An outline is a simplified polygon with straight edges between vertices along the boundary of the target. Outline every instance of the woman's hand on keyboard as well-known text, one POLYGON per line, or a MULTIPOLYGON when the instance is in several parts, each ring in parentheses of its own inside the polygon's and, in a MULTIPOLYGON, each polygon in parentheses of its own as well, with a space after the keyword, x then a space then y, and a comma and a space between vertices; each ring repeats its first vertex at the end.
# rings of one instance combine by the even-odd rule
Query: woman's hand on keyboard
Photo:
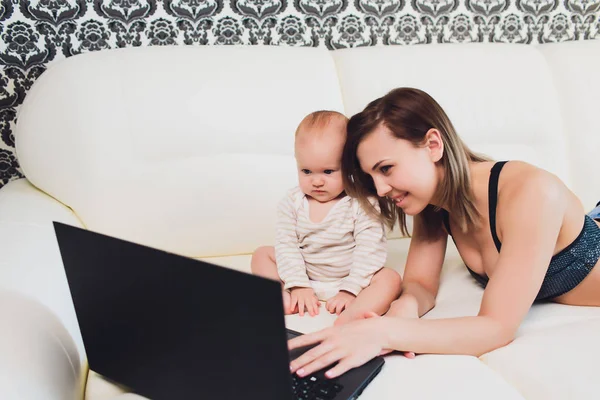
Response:
POLYGON ((292 373, 297 373, 300 377, 304 377, 339 361, 339 363, 324 374, 329 378, 335 378, 349 370, 365 363, 379 355, 386 349, 385 320, 380 317, 355 320, 345 324, 325 329, 317 332, 296 337, 288 342, 288 349, 293 349, 314 344, 319 344, 291 362, 290 369, 292 373))

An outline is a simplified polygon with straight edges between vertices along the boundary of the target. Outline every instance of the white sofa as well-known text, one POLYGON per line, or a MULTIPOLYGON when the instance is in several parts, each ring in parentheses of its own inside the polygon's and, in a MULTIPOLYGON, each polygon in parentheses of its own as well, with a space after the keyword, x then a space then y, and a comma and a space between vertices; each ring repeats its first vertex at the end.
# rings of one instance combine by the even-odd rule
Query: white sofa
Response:
MULTIPOLYGON (((248 272, 251 252, 258 246, 273 243, 276 204, 285 191, 296 183, 292 144, 294 128, 305 114, 318 109, 335 109, 350 116, 393 87, 412 86, 428 91, 446 109, 460 134, 472 148, 499 159, 521 159, 551 170, 564 180, 590 210, 600 198, 600 176, 593 163, 600 147, 597 94, 600 90, 600 41, 540 45, 478 44, 374 47, 330 52, 323 49, 275 47, 181 47, 120 49, 79 55, 54 64, 36 81, 19 112, 15 135, 17 154, 26 178, 10 182, 0 190, 0 317, 0 399, 55 400, 82 398, 97 400, 132 397, 86 370, 85 354, 51 222, 64 222, 248 272)), ((512 344, 479 357, 423 355, 411 360, 395 355, 388 356, 383 371, 362 394, 364 400, 411 399, 587 399, 599 397, 600 309, 540 303, 532 308, 512 344)), ((470 277, 450 244, 436 307, 424 318, 476 315, 482 292, 470 277)), ((317 318, 286 316, 287 326, 305 333, 331 324, 334 318, 322 312, 317 318)), ((402 272, 409 240, 390 233, 388 265, 402 272)))

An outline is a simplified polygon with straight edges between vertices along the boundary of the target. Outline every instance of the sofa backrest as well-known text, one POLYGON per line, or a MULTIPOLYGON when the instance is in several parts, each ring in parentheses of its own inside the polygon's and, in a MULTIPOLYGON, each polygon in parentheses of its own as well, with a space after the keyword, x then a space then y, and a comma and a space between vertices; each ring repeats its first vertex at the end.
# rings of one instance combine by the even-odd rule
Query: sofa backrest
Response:
POLYGON ((204 47, 182 47, 134 48, 92 53, 69 58, 46 71, 32 88, 19 114, 17 151, 27 178, 35 185, 73 209, 88 228, 190 256, 205 256, 243 253, 258 245, 273 242, 276 203, 297 180, 293 149, 293 132, 304 115, 316 109, 344 111, 333 60, 327 52, 311 48, 261 47, 254 48, 204 47))
MULTIPOLYGON (((562 79, 587 79, 563 71, 570 67, 560 60, 560 52, 567 50, 573 59, 600 69, 600 43, 590 41, 569 47, 566 43, 545 51, 542 47, 496 44, 396 46, 330 51, 324 49, 277 47, 200 47, 132 48, 98 52, 71 57, 50 67, 35 83, 19 112, 16 136, 17 155, 25 175, 33 184, 74 210, 87 228, 190 256, 201 257, 250 253, 258 246, 273 243, 276 205, 287 189, 297 184, 293 147, 294 130, 302 118, 313 110, 332 109, 351 115, 361 110, 368 102, 397 86, 413 86, 427 91, 445 108, 459 133, 471 148, 499 159, 521 159, 546 168, 565 180, 589 207, 600 193, 577 176, 589 176, 591 151, 582 159, 572 145, 598 140, 597 129, 567 134, 569 127, 590 124, 595 107, 565 111, 571 104, 569 98, 582 95, 562 79), (588 119, 579 116, 582 112, 591 113, 588 119)), ((593 88, 585 89, 590 101, 600 88, 597 77, 593 88)))

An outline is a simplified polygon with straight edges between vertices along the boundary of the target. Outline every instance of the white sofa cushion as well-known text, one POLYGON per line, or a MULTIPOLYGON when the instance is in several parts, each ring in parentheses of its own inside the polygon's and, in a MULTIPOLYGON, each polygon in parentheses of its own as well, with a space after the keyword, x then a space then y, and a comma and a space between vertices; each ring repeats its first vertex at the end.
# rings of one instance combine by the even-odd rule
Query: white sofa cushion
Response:
POLYGON ((31 182, 73 209, 87 228, 191 256, 248 253, 259 245, 272 241, 276 203, 295 182, 293 151, 294 132, 301 119, 310 112, 320 109, 344 111, 334 63, 326 49, 193 47, 122 49, 91 53, 67 59, 44 73, 28 94, 28 101, 20 108, 16 139, 17 154, 24 173, 31 182))
POLYGON ((70 334, 64 327, 61 322, 48 308, 32 298, 13 291, 0 290, 0 355, 0 394, 3 399, 36 400, 57 400, 74 399, 80 396, 83 391, 81 371, 77 348, 70 334))
POLYGON ((482 360, 528 399, 550 400, 575 399, 591 399, 598 398, 600 391, 600 381, 598 377, 598 361, 600 357, 600 344, 598 339, 600 330, 600 313, 596 309, 595 316, 584 317, 570 314, 564 317, 562 323, 555 326, 528 332, 527 335, 520 334, 510 345, 483 356, 482 360))
POLYGON ((0 190, 0 242, 4 244, 0 253, 0 290, 17 292, 27 297, 38 301, 56 316, 67 330, 76 344, 78 352, 78 362, 83 362, 85 358, 81 336, 54 232, 52 220, 76 226, 83 227, 71 210, 34 187, 24 178, 9 183, 0 190))

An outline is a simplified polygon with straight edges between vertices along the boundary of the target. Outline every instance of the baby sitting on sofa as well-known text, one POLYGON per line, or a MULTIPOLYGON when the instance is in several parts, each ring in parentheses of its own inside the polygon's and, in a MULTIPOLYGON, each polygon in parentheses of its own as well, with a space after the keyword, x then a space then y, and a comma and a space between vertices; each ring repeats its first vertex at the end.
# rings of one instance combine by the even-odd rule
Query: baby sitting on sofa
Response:
POLYGON ((298 168, 299 185, 289 191, 279 204, 275 247, 259 247, 252 256, 251 269, 254 274, 281 281, 283 285, 283 301, 286 314, 298 313, 303 317, 305 310, 312 316, 319 314, 320 300, 326 301, 326 310, 339 315, 335 323, 340 324, 373 313, 380 315, 386 312, 401 292, 401 278, 397 272, 384 266, 387 256, 385 231, 383 225, 376 217, 369 215, 359 206, 358 201, 345 195, 341 169, 341 157, 346 138, 346 126, 348 119, 340 113, 331 111, 317 111, 306 116, 297 128, 295 136, 295 156, 298 168))

